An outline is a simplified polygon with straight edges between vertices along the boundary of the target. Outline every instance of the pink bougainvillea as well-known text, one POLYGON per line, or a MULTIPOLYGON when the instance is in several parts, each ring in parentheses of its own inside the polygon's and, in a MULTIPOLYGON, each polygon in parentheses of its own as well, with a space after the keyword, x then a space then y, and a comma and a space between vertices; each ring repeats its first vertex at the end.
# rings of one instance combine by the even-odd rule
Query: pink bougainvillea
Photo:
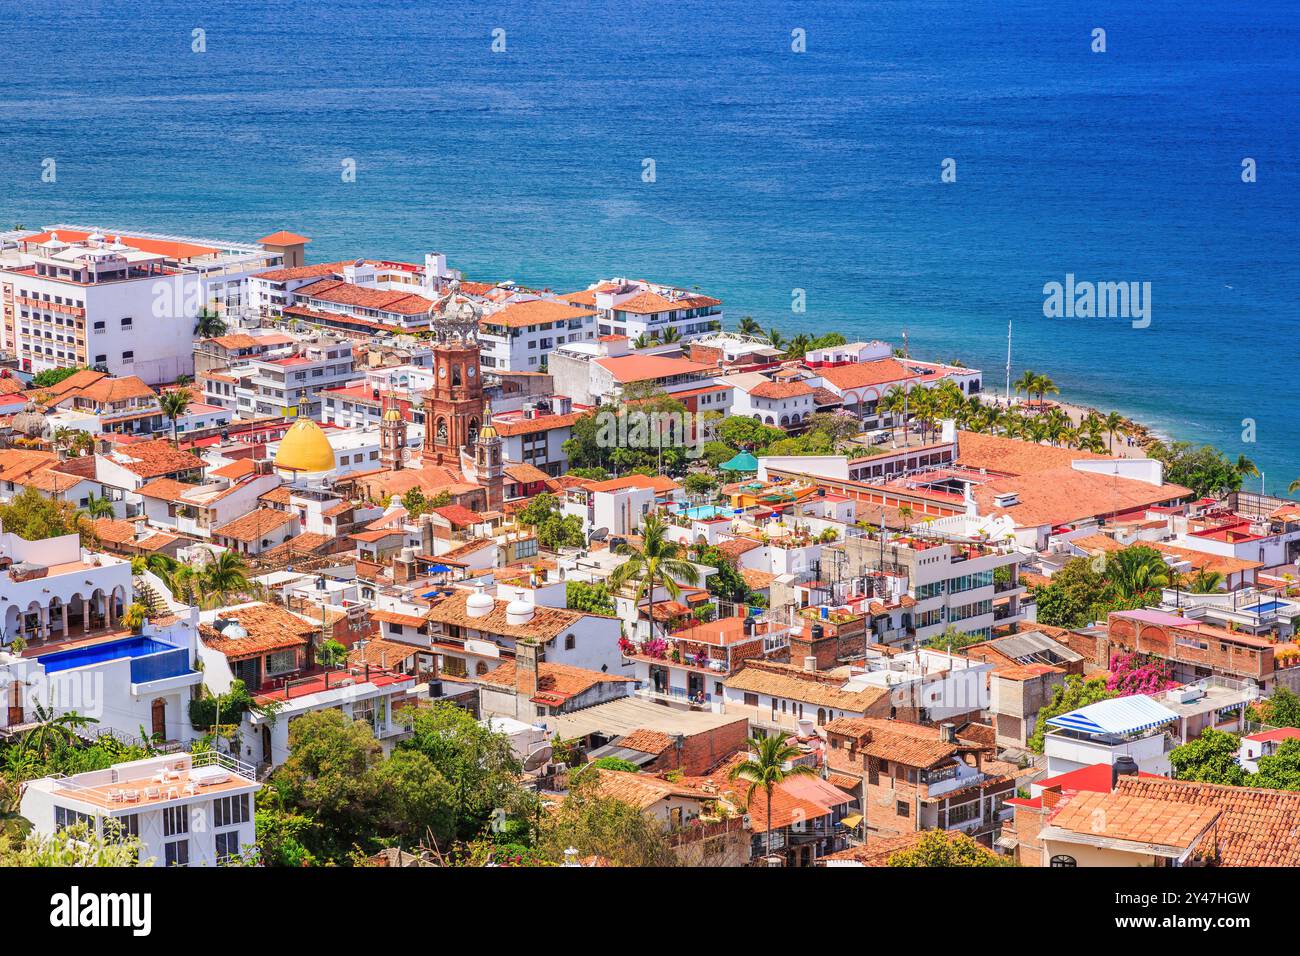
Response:
POLYGON ((1111 675, 1106 688, 1120 696, 1149 695, 1158 693, 1178 685, 1174 679, 1167 663, 1138 653, 1117 654, 1111 661, 1111 675))

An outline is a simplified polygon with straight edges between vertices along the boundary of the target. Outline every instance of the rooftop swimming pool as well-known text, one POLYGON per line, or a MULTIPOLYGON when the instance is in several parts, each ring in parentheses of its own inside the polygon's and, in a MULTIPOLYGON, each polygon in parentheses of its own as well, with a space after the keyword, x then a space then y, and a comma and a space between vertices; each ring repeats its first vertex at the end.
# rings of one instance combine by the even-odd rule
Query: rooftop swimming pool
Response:
POLYGON ((686 517, 697 520, 706 520, 719 517, 729 517, 733 514, 730 510, 711 505, 701 505, 683 509, 681 511, 686 517))
POLYGON ((180 650, 173 645, 146 636, 136 636, 43 655, 38 658, 47 674, 97 663, 124 658, 137 658, 163 652, 180 650))
POLYGON ((1263 614, 1274 613, 1288 606, 1286 603, 1274 600, 1243 608, 1244 611, 1262 615, 1263 614))

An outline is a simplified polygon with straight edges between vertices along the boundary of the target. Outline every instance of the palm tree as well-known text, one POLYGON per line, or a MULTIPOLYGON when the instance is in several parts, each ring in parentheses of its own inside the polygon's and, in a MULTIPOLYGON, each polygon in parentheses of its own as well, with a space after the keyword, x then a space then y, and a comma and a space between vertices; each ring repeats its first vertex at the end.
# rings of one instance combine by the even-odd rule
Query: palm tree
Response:
POLYGON ((1118 412, 1113 411, 1104 417, 1103 423, 1104 427, 1109 433, 1109 439, 1108 450, 1113 453, 1113 445, 1116 432, 1121 430, 1125 423, 1124 417, 1118 412))
POLYGON ((114 508, 112 502, 106 497, 97 497, 92 494, 89 496, 87 505, 85 509, 87 515, 92 519, 107 518, 113 518, 115 514, 114 508))
POLYGON ((68 427, 61 426, 54 429, 51 438, 51 443, 55 449, 62 449, 66 450, 70 448, 75 438, 76 432, 68 427))
POLYGON ((163 393, 159 399, 159 404, 163 413, 171 422, 173 437, 173 444, 178 445, 177 430, 177 419, 185 414, 192 399, 192 393, 187 389, 176 389, 163 393))
POLYGON ((789 340, 787 350, 787 358, 792 359, 801 359, 805 357, 806 353, 812 345, 812 338, 808 335, 804 333, 798 333, 789 340))
POLYGON ((216 313, 209 310, 205 307, 198 312, 194 335, 204 339, 217 337, 225 334, 228 329, 227 323, 216 313))
POLYGON ((1151 548, 1136 546, 1116 552, 1107 562, 1106 575, 1123 597, 1130 598, 1143 594, 1155 588, 1167 586, 1169 580, 1167 567, 1159 552, 1151 548))
POLYGON ((897 422, 901 419, 905 442, 907 438, 908 422, 904 411, 910 409, 908 392, 902 385, 894 385, 879 401, 878 406, 879 410, 887 412, 891 415, 891 433, 897 426, 897 422))
POLYGON ((1300 477, 1291 482, 1288 486, 1288 493, 1293 493, 1300 489, 1300 477))
POLYGON ((751 802, 755 793, 761 788, 765 793, 767 809, 767 856, 772 854, 772 794, 774 787, 790 777, 816 775, 811 765, 793 763, 804 755, 799 749, 788 744, 784 735, 779 732, 773 736, 749 739, 748 744, 752 752, 748 759, 734 766, 729 773, 729 779, 746 781, 749 785, 746 795, 747 805, 751 802))
POLYGON ((83 456, 93 451, 94 445, 94 438, 90 433, 82 431, 77 431, 71 441, 70 450, 75 451, 78 456, 83 456))
POLYGON ((1223 575, 1219 572, 1211 570, 1204 566, 1196 570, 1190 581, 1189 590, 1194 593, 1207 594, 1217 592, 1220 588, 1224 580, 1223 575))
POLYGON ((1013 387, 1016 394, 1025 393, 1027 398, 1031 398, 1036 387, 1039 376, 1030 369, 1026 369, 1015 383, 1013 387))
POLYGON ((1239 455, 1234 467, 1243 478, 1248 477, 1259 477, 1260 473, 1255 463, 1244 455, 1239 455))
POLYGON ((51 709, 37 702, 32 710, 36 725, 26 732, 20 745, 23 751, 35 751, 43 761, 50 754, 51 744, 55 748, 70 744, 77 736, 77 731, 98 723, 98 719, 81 715, 74 711, 69 711, 56 716, 51 709))
POLYGON ((650 341, 644 333, 641 333, 634 341, 632 347, 636 349, 643 349, 649 346, 650 341))
POLYGON ((701 579, 698 569, 683 558, 687 551, 681 544, 666 537, 667 526, 656 513, 650 513, 642 522, 640 548, 630 544, 619 545, 617 552, 627 556, 627 560, 616 568, 610 579, 610 590, 616 591, 633 581, 637 582, 634 594, 634 605, 647 591, 649 596, 650 636, 654 637, 654 595, 656 584, 662 585, 674 600, 682 593, 678 581, 696 587, 701 579))
POLYGON ((246 564, 239 555, 231 551, 223 551, 202 572, 200 581, 202 589, 214 597, 224 600, 229 593, 245 590, 250 586, 246 574, 246 564))
POLYGON ((786 342, 779 330, 774 327, 768 331, 767 337, 770 344, 773 348, 782 349, 786 348, 786 342))
POLYGON ((663 330, 660 340, 665 344, 679 341, 681 337, 680 331, 675 326, 669 326, 663 330))
POLYGON ((751 316, 747 315, 741 318, 738 326, 738 330, 741 334, 761 337, 763 331, 761 325, 751 316))
POLYGON ((1099 454, 1105 453, 1107 449, 1106 443, 1098 432, 1089 432, 1079 438, 1078 445, 1080 449, 1099 454))

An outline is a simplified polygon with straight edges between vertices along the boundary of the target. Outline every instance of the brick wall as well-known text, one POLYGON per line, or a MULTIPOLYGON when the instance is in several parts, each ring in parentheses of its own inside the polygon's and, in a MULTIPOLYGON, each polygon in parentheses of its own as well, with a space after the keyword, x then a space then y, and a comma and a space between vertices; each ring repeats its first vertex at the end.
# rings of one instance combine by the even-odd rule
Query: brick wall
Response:
POLYGON ((643 768, 643 772, 658 773, 679 769, 689 776, 702 776, 728 757, 744 747, 749 734, 748 721, 745 717, 708 731, 684 737, 680 751, 674 746, 667 749, 654 760, 643 768))
POLYGON ((1169 624, 1156 624, 1124 617, 1122 612, 1112 612, 1108 620, 1109 660, 1118 652, 1135 651, 1193 667, 1208 668, 1217 674, 1261 680, 1271 675, 1274 669, 1273 648, 1269 646, 1256 646, 1248 639, 1216 628, 1200 629, 1169 624))

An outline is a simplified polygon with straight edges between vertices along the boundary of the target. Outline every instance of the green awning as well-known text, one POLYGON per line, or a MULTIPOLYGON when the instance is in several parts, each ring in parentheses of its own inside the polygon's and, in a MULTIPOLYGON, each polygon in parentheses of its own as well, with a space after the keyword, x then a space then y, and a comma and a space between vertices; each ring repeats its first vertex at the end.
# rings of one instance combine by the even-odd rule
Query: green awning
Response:
POLYGON ((720 468, 724 470, 739 472, 757 471, 758 467, 757 459, 750 453, 742 451, 728 461, 722 464, 720 468))

